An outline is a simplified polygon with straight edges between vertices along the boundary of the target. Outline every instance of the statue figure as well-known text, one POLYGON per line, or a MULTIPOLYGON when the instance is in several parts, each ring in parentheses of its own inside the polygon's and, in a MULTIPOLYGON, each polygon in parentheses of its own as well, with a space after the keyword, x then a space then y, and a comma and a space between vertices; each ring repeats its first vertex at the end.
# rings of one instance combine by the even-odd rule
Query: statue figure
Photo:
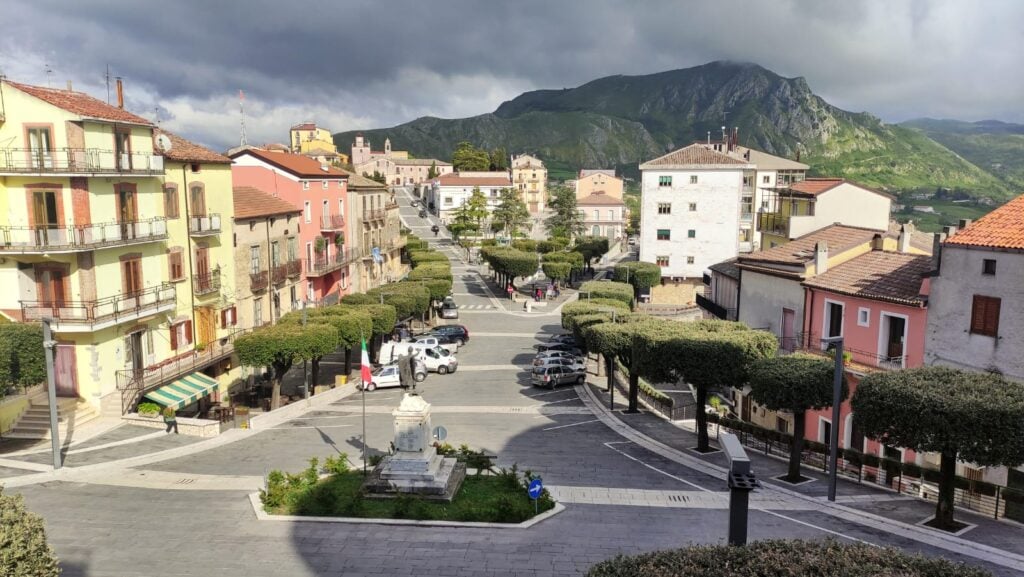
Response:
POLYGON ((414 347, 410 346, 407 351, 407 354, 400 356, 398 361, 400 384, 400 388, 408 390, 410 387, 414 394, 416 389, 415 370, 415 356, 414 347))

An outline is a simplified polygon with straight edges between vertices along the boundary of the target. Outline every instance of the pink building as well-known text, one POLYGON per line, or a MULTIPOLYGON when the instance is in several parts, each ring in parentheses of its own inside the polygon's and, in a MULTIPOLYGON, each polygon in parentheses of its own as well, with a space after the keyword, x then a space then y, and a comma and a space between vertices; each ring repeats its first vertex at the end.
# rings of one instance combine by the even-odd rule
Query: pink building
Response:
MULTIPOLYGON (((845 369, 851 394, 840 408, 839 446, 908 462, 917 462, 917 456, 913 451, 881 446, 878 442, 866 439, 854 426, 849 401, 862 377, 870 372, 919 367, 923 362, 927 315, 928 279, 924 276, 933 269, 931 256, 885 251, 876 249, 856 257, 803 282, 805 301, 803 333, 800 338, 801 348, 822 350, 821 338, 843 336, 845 350, 852 356, 845 369)), ((832 409, 806 412, 806 439, 826 443, 831 433, 832 409)))
POLYGON ((250 186, 287 201, 303 212, 298 221, 301 255, 280 255, 288 259, 301 258, 303 262, 303 289, 299 292, 306 301, 336 302, 338 298, 348 292, 350 275, 349 267, 354 261, 355 251, 351 250, 352 239, 346 236, 353 234, 345 221, 348 173, 303 155, 250 148, 233 153, 232 177, 235 186, 250 186))

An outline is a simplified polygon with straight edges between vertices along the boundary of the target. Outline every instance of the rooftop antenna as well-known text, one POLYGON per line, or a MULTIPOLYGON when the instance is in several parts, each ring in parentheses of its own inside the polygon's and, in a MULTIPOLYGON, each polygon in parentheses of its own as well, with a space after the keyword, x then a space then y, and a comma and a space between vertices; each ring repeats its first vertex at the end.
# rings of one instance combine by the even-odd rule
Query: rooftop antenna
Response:
POLYGON ((53 69, 48 63, 44 63, 44 68, 45 74, 47 78, 47 87, 51 89, 51 80, 53 73, 53 69))
POLYGON ((109 106, 110 103, 110 83, 111 77, 109 64, 107 64, 105 74, 104 76, 106 85, 106 101, 109 106))
POLYGON ((240 117, 240 146, 247 146, 247 141, 245 123, 244 100, 244 93, 240 88, 239 93, 240 117))
POLYGON ((711 131, 707 131, 707 144, 710 145, 711 143, 711 131))

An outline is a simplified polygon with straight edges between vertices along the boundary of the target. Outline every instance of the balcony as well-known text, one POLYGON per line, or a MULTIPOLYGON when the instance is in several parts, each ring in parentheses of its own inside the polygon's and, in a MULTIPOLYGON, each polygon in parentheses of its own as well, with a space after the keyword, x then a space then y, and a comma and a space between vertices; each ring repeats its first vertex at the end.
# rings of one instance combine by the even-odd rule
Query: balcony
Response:
MULTIPOLYGON (((849 360, 844 362, 847 371, 860 374, 881 370, 897 370, 907 367, 907 355, 893 356, 883 355, 873 352, 854 349, 844 346, 844 356, 848 356, 849 360)), ((828 345, 822 341, 821 335, 817 333, 796 333, 791 337, 779 337, 780 346, 779 354, 789 354, 797 351, 811 354, 831 357, 828 345)))
POLYGON ((758 228, 759 232, 788 237, 790 220, 789 216, 781 213, 767 212, 760 212, 758 222, 758 228))
POLYGON ((164 174, 164 157, 150 153, 118 153, 113 150, 107 150, 91 148, 60 148, 48 151, 23 148, 1 148, 0 153, 0 174, 44 174, 89 175, 118 174, 155 176, 164 174))
POLYGON ((260 271, 254 273, 250 271, 250 291, 255 292, 265 290, 269 284, 269 275, 268 271, 260 271))
POLYGON ((302 272, 302 261, 298 259, 290 260, 286 265, 287 269, 287 274, 288 278, 296 278, 300 276, 302 272))
POLYGON ((281 263, 271 267, 271 280, 274 285, 277 285, 283 283, 287 277, 288 268, 287 263, 281 263))
POLYGON ((191 236, 204 236, 219 235, 221 231, 221 218, 219 214, 213 213, 203 215, 194 215, 190 217, 189 230, 191 236))
POLYGON ((698 293, 696 296, 696 302, 698 306, 713 315, 717 318, 725 320, 735 321, 737 317, 737 313, 736 309, 731 309, 723 307, 707 297, 698 293))
POLYGON ((199 296, 218 293, 221 285, 220 274, 220 270, 216 269, 212 271, 207 271, 199 274, 193 275, 193 289, 194 295, 199 296))
POLYGON ((399 204, 396 202, 389 202, 385 205, 384 210, 387 211, 396 210, 399 208, 399 204))
POLYGON ((311 278, 316 277, 320 277, 334 271, 339 270, 348 264, 360 258, 360 251, 355 250, 350 248, 337 251, 333 256, 329 257, 325 255, 318 255, 315 260, 311 262, 307 262, 306 272, 306 276, 311 278))
POLYGON ((118 295, 90 301, 73 301, 67 300, 56 302, 32 301, 21 301, 22 317, 24 321, 38 321, 49 318, 52 322, 54 330, 60 332, 90 332, 103 329, 123 323, 136 321, 146 316, 173 310, 176 305, 176 289, 174 284, 165 283, 133 293, 118 295))
POLYGON ((364 211, 363 218, 364 223, 369 224, 373 221, 383 221, 386 216, 386 211, 383 209, 368 209, 364 211))
POLYGON ((344 217, 341 215, 328 215, 326 214, 321 216, 321 232, 330 232, 343 229, 344 225, 344 217))
POLYGON ((141 221, 113 222, 97 224, 60 226, 54 225, 24 226, 0 226, 0 253, 38 254, 47 253, 66 253, 88 251, 103 248, 145 243, 168 239, 165 217, 157 217, 141 221))

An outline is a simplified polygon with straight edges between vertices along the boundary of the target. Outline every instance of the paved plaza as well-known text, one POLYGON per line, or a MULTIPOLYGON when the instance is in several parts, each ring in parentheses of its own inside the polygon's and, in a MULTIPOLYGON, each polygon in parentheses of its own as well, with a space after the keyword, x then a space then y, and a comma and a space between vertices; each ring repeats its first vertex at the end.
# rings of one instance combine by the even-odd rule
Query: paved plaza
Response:
MULTIPOLYGON (((300 470, 313 458, 344 453, 357 468, 364 456, 386 452, 394 432, 390 412, 400 402, 401 390, 383 389, 361 395, 349 384, 329 402, 289 408, 267 425, 249 431, 231 430, 212 441, 160 433, 126 425, 66 450, 66 469, 56 475, 48 471, 49 451, 0 454, 0 481, 25 497, 30 509, 42 515, 66 576, 313 576, 317 575, 532 576, 582 575, 595 563, 613 556, 698 543, 724 543, 727 526, 727 495, 720 456, 700 456, 688 451, 690 433, 647 412, 631 416, 609 408, 602 377, 590 384, 549 390, 530 387, 527 370, 537 341, 560 329, 558 303, 540 312, 511 311, 482 277, 483 268, 456 260, 454 293, 465 314, 457 321, 470 329, 471 341, 459 351, 459 370, 451 375, 430 375, 419 391, 433 407, 432 422, 448 429, 448 442, 497 454, 499 467, 517 466, 538 473, 566 510, 528 529, 420 527, 257 520, 248 498, 272 469, 300 470)), ((979 526, 959 539, 913 525, 931 512, 931 504, 842 483, 837 505, 822 500, 820 479, 799 490, 771 482, 751 496, 750 538, 826 538, 886 545, 980 565, 997 575, 1020 575, 1024 568, 1024 529, 1009 523, 987 521, 961 511, 958 516, 979 526)), ((400 193, 402 218, 423 238, 434 238, 400 193)), ((770 478, 776 464, 761 459, 754 463, 763 478, 770 478)), ((441 246, 451 257, 462 256, 445 244, 441 246)))

